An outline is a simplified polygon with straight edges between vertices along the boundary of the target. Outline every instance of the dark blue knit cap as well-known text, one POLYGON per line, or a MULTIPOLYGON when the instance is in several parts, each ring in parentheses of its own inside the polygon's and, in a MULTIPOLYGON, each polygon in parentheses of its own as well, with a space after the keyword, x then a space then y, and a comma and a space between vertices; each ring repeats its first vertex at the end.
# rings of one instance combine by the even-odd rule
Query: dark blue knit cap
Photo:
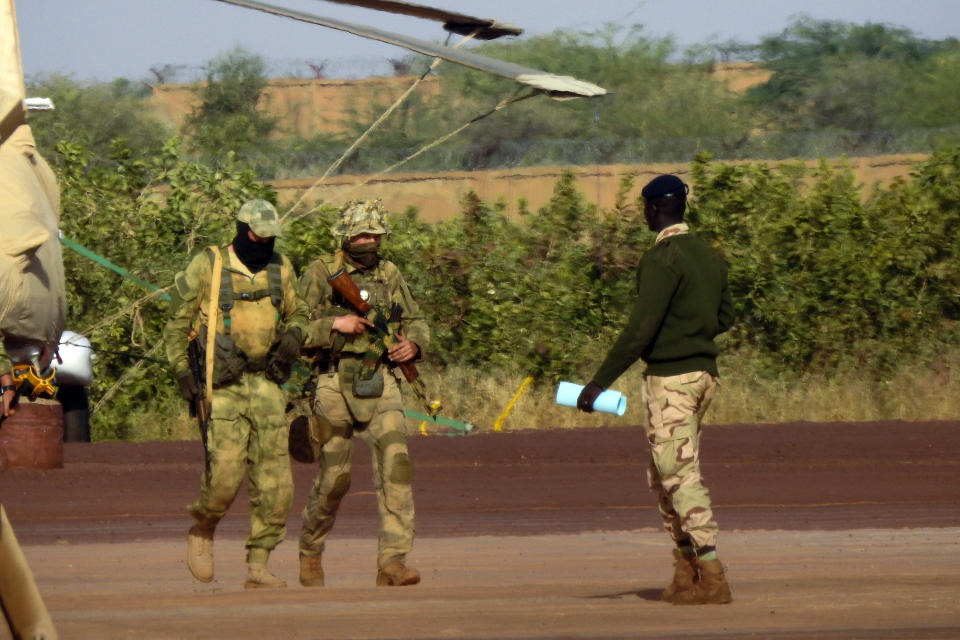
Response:
POLYGON ((685 197, 688 191, 687 185, 681 179, 674 175, 670 174, 660 175, 653 179, 642 189, 641 194, 644 199, 649 200, 655 199, 667 196, 678 196, 685 197))

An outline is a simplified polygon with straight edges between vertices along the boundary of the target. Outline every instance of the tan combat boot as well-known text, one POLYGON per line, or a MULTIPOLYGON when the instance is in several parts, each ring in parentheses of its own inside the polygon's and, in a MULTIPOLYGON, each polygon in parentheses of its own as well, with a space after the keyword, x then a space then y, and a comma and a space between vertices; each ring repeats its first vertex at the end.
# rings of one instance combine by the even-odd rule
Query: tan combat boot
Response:
POLYGON ((324 573, 322 567, 322 556, 308 556, 301 553, 299 556, 300 564, 299 583, 305 587, 317 587, 324 586, 324 573))
POLYGON ((719 560, 698 560, 699 578, 692 589, 677 593, 671 601, 674 604, 684 605, 703 604, 726 604, 732 602, 732 595, 728 584, 725 578, 723 567, 719 560))
POLYGON ((202 528, 198 525, 194 525, 188 532, 187 539, 187 565, 190 572, 196 580, 206 583, 213 581, 214 571, 213 548, 213 531, 202 528))
POLYGON ((696 556, 692 554, 688 555, 684 553, 679 548, 674 548, 673 553, 675 561, 675 569, 673 579, 671 583, 662 593, 662 600, 671 603, 677 594, 689 590, 693 588, 698 578, 696 556))
POLYGON ((256 562, 249 562, 244 587, 245 589, 260 588, 284 588, 287 586, 285 581, 270 572, 264 563, 256 562))
POLYGON ((414 585, 420 582, 420 574, 416 569, 408 567, 401 561, 395 560, 386 565, 378 571, 377 580, 377 586, 401 586, 414 585))

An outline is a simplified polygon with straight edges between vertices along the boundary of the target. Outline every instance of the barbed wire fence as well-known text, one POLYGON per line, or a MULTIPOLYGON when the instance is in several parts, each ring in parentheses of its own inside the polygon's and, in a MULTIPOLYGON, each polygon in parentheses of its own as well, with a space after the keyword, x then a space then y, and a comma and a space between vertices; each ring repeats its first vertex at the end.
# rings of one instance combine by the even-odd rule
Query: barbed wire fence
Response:
MULTIPOLYGON (((417 71, 418 57, 401 55, 395 58, 381 58, 377 57, 361 58, 351 57, 329 58, 285 58, 265 60, 267 77, 274 78, 334 79, 351 80, 373 77, 408 76, 417 71)), ((149 82, 154 85, 175 84, 190 84, 207 80, 208 67, 203 65, 167 64, 161 63, 152 66, 149 70, 149 82)))

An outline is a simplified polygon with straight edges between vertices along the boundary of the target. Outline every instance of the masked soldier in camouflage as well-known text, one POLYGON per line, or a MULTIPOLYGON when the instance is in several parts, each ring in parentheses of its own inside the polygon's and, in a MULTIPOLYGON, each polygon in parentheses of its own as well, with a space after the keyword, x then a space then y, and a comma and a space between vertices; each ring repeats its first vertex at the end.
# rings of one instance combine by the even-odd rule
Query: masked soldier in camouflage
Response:
POLYGON ((692 233, 683 221, 688 187, 674 175, 660 175, 642 189, 645 218, 650 229, 658 234, 654 246, 642 257, 637 274, 637 295, 626 327, 578 399, 578 409, 591 412, 595 398, 639 358, 646 363, 641 394, 648 409, 644 425, 650 448, 648 475, 650 489, 658 494, 660 511, 666 529, 675 543, 675 577, 663 594, 663 599, 674 604, 729 603, 732 599, 716 550, 718 527, 712 513, 709 492, 703 484, 699 466, 700 423, 716 390, 718 373, 714 337, 730 328, 733 321, 733 308, 727 285, 727 265, 712 247, 692 233))
POLYGON ((319 471, 304 511, 300 542, 300 583, 305 586, 322 586, 325 580, 320 559, 341 501, 349 489, 354 435, 370 448, 379 515, 379 530, 377 586, 399 586, 419 583, 420 573, 404 564, 414 538, 414 507, 411 483, 411 464, 406 441, 406 424, 395 365, 420 359, 428 346, 429 331, 418 306, 396 265, 379 257, 380 239, 390 232, 380 200, 347 203, 330 232, 341 240, 341 248, 332 255, 313 261, 301 276, 301 285, 310 313, 310 343, 316 387, 313 409, 316 418, 323 422, 329 435, 319 454, 319 471), (396 302, 402 311, 398 340, 373 366, 376 373, 367 381, 361 371, 374 343, 370 323, 332 288, 327 279, 343 267, 360 289, 360 297, 376 308, 389 308, 396 302))
POLYGON ((280 385, 286 380, 306 333, 307 311, 290 261, 274 251, 274 240, 281 230, 277 212, 267 200, 250 200, 241 207, 237 216, 237 232, 230 246, 209 248, 194 257, 185 271, 176 274, 173 314, 164 331, 167 357, 185 399, 193 403, 199 395, 206 399, 210 417, 207 439, 207 468, 202 478, 200 499, 187 508, 196 523, 188 532, 187 565, 194 577, 201 582, 211 582, 214 574, 212 546, 214 530, 234 500, 245 474, 249 477, 250 529, 245 545, 248 565, 245 588, 284 587, 286 583, 265 568, 271 550, 284 539, 286 518, 292 501, 293 484, 288 451, 288 431, 285 417, 286 395, 280 385), (197 340, 205 366, 205 389, 198 387, 188 359, 189 340, 197 340))

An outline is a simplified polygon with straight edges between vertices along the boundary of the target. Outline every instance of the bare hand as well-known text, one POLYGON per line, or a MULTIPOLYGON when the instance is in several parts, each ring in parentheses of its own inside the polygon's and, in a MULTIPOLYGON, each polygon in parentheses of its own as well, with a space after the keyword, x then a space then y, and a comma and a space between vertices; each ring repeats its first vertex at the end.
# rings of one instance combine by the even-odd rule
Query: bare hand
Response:
POLYGON ((333 330, 346 335, 357 335, 361 334, 369 327, 375 326, 370 321, 360 316, 351 314, 339 316, 334 320, 332 327, 333 330))
POLYGON ((403 363, 411 360, 415 358, 419 352, 419 348, 417 344, 410 340, 402 336, 397 336, 398 342, 390 347, 387 352, 388 358, 395 363, 403 363))

